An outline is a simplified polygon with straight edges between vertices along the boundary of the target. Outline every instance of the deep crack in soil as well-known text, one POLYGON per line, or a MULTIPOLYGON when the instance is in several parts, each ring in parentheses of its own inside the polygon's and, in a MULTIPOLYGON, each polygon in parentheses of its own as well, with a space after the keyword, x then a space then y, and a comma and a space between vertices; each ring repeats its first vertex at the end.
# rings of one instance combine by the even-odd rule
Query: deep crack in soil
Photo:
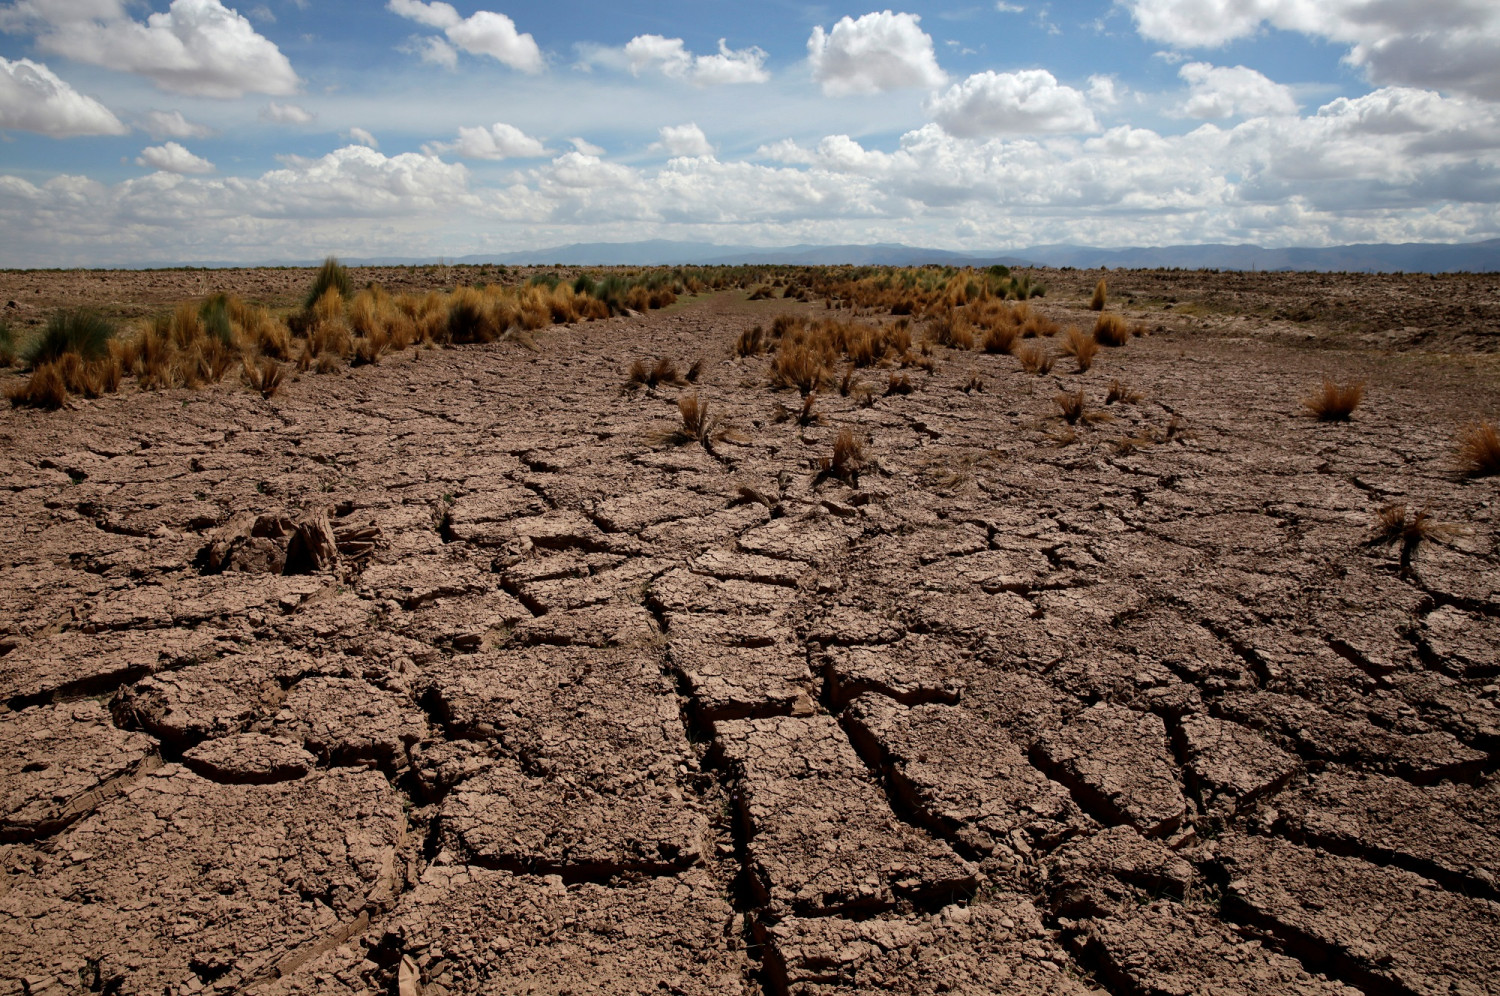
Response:
MULTIPOLYGON (((496 992, 1234 994, 1500 994, 1500 480, 1459 477, 1452 442, 1461 423, 1498 414, 1494 329, 1441 327, 1444 288, 1493 302, 1496 280, 1155 273, 1111 275, 1112 294, 1151 334, 1100 353, 1089 372, 1024 373, 1013 356, 932 348, 935 371, 909 370, 912 392, 869 393, 887 371, 864 369, 808 406, 767 386, 770 357, 733 358, 740 334, 783 313, 822 319, 826 305, 718 293, 656 313, 541 331, 535 352, 512 343, 419 350, 332 375, 303 374, 270 399, 237 387, 113 395, 60 412, 0 411, 4 580, 0 595, 0 995, 239 992, 451 996, 496 992), (1311 420, 1300 401, 1326 375, 1369 383, 1365 402, 1346 425, 1311 420), (694 387, 622 390, 632 360, 705 362, 694 387), (1443 525, 1402 548, 1374 540, 1379 510, 1401 502, 1443 525), (717 435, 675 433, 687 391, 710 404, 717 435), (1055 399, 1081 389, 1089 418, 1065 422, 1055 399), (1344 304, 1361 299, 1375 316, 1350 320, 1344 304)), ((192 272, 88 285, 127 314, 205 278, 192 272)), ((1083 326, 1092 274, 1057 274, 1040 314, 1083 326)), ((241 292, 288 293, 305 275, 226 274, 241 292)), ((67 275, 14 275, 37 300, 65 299, 67 275)))

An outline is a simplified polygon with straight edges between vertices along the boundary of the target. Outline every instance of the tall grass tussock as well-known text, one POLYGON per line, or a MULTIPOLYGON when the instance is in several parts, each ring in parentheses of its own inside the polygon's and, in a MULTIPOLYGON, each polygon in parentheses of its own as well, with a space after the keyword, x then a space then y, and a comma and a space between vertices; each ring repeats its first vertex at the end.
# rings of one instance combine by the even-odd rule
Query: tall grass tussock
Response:
POLYGON ((1465 427, 1460 433, 1458 445, 1458 455, 1463 472, 1470 477, 1479 477, 1500 475, 1500 432, 1495 423, 1483 420, 1465 427))

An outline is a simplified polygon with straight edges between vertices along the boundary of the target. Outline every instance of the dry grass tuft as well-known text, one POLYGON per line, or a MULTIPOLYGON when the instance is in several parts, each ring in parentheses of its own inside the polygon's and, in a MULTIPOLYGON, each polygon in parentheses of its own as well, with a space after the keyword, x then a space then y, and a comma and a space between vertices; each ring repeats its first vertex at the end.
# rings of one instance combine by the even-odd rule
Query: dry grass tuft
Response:
POLYGON ((1078 372, 1083 373, 1088 371, 1099 348, 1099 343, 1076 326, 1070 326, 1067 330, 1061 349, 1062 354, 1074 356, 1078 372))
POLYGON ((1027 345, 1019 350, 1015 354, 1023 370, 1029 374, 1044 375, 1050 372, 1054 361, 1053 357, 1042 347, 1034 343, 1027 345))
POLYGON ((804 327, 803 319, 791 314, 784 313, 776 315, 772 323, 771 334, 774 339, 779 340, 790 334, 802 331, 804 327))
POLYGON ((819 461, 820 477, 834 477, 853 487, 858 487, 858 476, 865 464, 865 457, 863 445, 855 436, 851 428, 846 427, 840 430, 835 440, 832 456, 819 461))
POLYGON ((1343 385, 1336 384, 1331 378, 1325 377, 1321 387, 1303 399, 1303 406, 1319 421, 1331 422, 1348 421, 1352 413, 1363 400, 1365 392, 1365 382, 1353 382, 1343 385))
POLYGON ((1115 314, 1101 314, 1096 321, 1093 332, 1094 339, 1102 346, 1115 347, 1125 346, 1130 340, 1132 333, 1124 318, 1115 314))
POLYGON ((1159 439, 1152 433, 1148 431, 1132 436, 1122 437, 1112 441, 1111 446, 1116 454, 1122 456, 1132 455, 1140 450, 1157 443, 1159 439))
POLYGON ((753 328, 743 331, 738 338, 734 348, 733 355, 738 358, 763 355, 767 348, 765 329, 760 325, 755 325, 753 328))
POLYGON ((984 381, 977 371, 972 371, 961 389, 967 394, 974 393, 983 393, 984 389, 984 381))
POLYGON ((689 367, 685 375, 685 380, 689 383, 696 383, 701 375, 703 364, 703 359, 696 359, 689 367))
POLYGON ((258 361, 244 360, 242 378, 246 385, 260 393, 267 400, 278 391, 284 378, 284 368, 273 357, 263 356, 258 361))
POLYGON ((907 395, 912 393, 914 388, 908 374, 902 374, 892 373, 889 377, 886 393, 888 395, 907 395))
POLYGON ((828 355, 824 350, 811 343, 799 342, 789 338, 784 340, 772 361, 770 375, 771 386, 775 388, 795 388, 805 396, 828 385, 831 378, 828 355))
POLYGON ((9 389, 5 397, 16 407, 26 406, 55 410, 65 406, 68 396, 67 387, 56 363, 45 363, 35 369, 25 384, 9 389))
POLYGON ((799 426, 805 427, 817 424, 822 424, 825 420, 822 414, 814 410, 817 397, 816 393, 810 393, 803 400, 801 404, 796 410, 778 403, 773 410, 773 420, 778 423, 782 423, 795 420, 799 426))
POLYGON ((928 339, 938 345, 953 349, 968 350, 973 348, 975 339, 972 326, 968 319, 955 309, 950 309, 940 314, 928 326, 928 339))
POLYGON ((1090 310, 1098 312, 1103 311, 1107 302, 1107 285, 1105 279, 1100 278, 1095 287, 1089 306, 1090 310))
POLYGON ((1500 432, 1495 424, 1487 421, 1481 421, 1464 427, 1460 435, 1458 445, 1458 456, 1465 474, 1470 477, 1500 475, 1500 432))
POLYGON ((654 388, 661 385, 680 386, 687 384, 679 372, 675 362, 666 357, 661 357, 649 368, 642 359, 636 359, 629 368, 625 388, 631 390, 643 387, 654 388))
POLYGON ((1400 566, 1403 574, 1409 571, 1413 559, 1421 543, 1443 540, 1457 531, 1454 527, 1437 521, 1426 509, 1410 511, 1404 503, 1396 503, 1384 507, 1376 513, 1376 532, 1369 542, 1373 546, 1387 546, 1400 544, 1400 566))
POLYGON ((678 398, 678 406, 682 424, 681 432, 687 439, 702 442, 709 439, 716 425, 716 421, 710 416, 708 403, 702 399, 695 392, 678 398))
POLYGON ((1087 424, 1112 420, 1108 413, 1089 411, 1083 389, 1069 393, 1067 392, 1057 394, 1054 399, 1065 421, 1071 426, 1081 422, 1087 424))
POLYGON ((982 348, 986 353, 995 354, 1008 354, 1012 352, 1020 336, 1019 327, 1012 325, 999 325, 986 329, 982 342, 982 348))
POLYGON ((1106 406, 1118 403, 1137 404, 1142 400, 1142 395, 1137 391, 1115 378, 1109 384, 1105 402, 1106 406))

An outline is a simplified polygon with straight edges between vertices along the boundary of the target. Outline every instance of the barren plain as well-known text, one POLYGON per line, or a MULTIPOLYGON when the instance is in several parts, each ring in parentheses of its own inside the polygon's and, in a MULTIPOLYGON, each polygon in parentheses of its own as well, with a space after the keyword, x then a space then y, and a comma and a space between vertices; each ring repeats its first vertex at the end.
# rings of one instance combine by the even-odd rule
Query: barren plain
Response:
MULTIPOLYGON (((827 305, 725 292, 686 298, 662 311, 550 328, 520 342, 406 350, 373 365, 290 378, 269 400, 229 380, 200 390, 123 391, 57 411, 0 410, 0 996, 75 993, 615 993, 1472 994, 1500 993, 1500 478, 1462 475, 1454 445, 1465 423, 1500 417, 1500 278, 1114 272, 1109 306, 1146 332, 1078 373, 1069 358, 1038 377, 1007 355, 937 346, 899 394, 879 367, 855 371, 850 395, 824 389, 811 408, 767 384, 768 357, 733 355, 740 334, 783 313, 820 321, 827 305), (1364 401, 1345 423, 1318 422, 1301 405, 1325 377, 1367 383, 1364 401), (703 363, 695 385, 623 388, 632 362, 703 363), (705 445, 680 433, 679 397, 706 401, 720 431, 705 445), (1399 504, 1424 526, 1384 541, 1380 513, 1399 504), (836 466, 834 444, 847 428, 863 456, 836 466), (1086 412, 1067 423, 1056 398, 1082 389, 1086 412)), ((0 302, 21 330, 62 304, 140 315, 216 290, 274 303, 301 295, 307 272, 0 273, 0 302)), ((1094 273, 1059 273, 1032 308, 1064 325, 1089 326, 1094 273)), ((354 274, 420 290, 454 277, 433 269, 354 274)), ((889 326, 892 315, 832 310, 841 319, 889 326)))

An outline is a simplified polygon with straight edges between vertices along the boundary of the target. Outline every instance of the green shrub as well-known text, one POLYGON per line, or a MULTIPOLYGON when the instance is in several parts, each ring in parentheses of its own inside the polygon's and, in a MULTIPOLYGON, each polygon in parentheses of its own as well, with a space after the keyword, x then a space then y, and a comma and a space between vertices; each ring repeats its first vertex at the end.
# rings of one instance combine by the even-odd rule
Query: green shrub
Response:
POLYGON ((229 309, 229 300, 226 294, 220 293, 207 298, 199 308, 199 318, 206 335, 225 346, 233 346, 233 333, 229 309))
POLYGON ((55 361, 70 353, 85 361, 101 360, 109 355, 109 344, 116 332, 115 324, 100 314, 85 310, 55 312, 49 321, 45 330, 24 352, 23 358, 28 366, 33 368, 55 361))

